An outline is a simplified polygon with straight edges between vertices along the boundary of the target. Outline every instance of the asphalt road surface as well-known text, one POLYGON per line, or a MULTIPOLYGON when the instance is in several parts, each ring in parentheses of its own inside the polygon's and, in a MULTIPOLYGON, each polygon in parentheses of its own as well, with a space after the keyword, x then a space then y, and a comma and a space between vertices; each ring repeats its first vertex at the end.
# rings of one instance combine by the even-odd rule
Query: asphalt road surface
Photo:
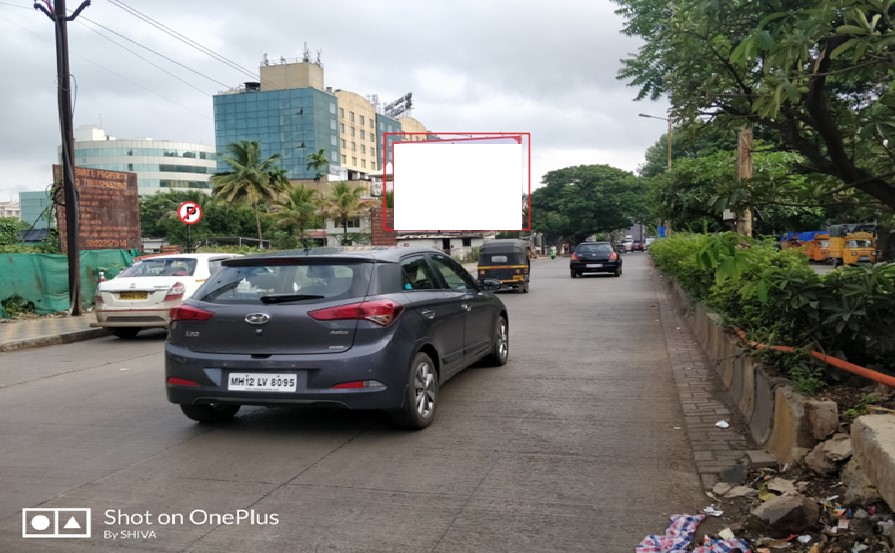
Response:
POLYGON ((663 533, 670 514, 699 512, 705 505, 685 431, 679 397, 671 373, 645 254, 625 254, 624 275, 570 279, 567 258, 535 261, 530 294, 502 294, 510 313, 510 361, 504 368, 471 368, 444 385, 436 423, 422 432, 395 431, 382 414, 333 410, 244 408, 233 424, 210 428, 193 423, 165 400, 163 385, 163 332, 146 332, 130 342, 113 338, 0 354, 0 552, 75 552, 138 551, 191 552, 379 551, 383 552, 548 551, 631 552, 646 534, 663 533), (79 539, 22 538, 22 533, 76 535, 88 528, 92 537, 79 539))

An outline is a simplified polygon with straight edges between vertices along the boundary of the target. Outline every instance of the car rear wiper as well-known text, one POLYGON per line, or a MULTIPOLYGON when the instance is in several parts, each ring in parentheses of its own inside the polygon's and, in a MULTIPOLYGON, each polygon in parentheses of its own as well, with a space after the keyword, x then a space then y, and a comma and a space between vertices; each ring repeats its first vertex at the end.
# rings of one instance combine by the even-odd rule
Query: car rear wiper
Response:
POLYGON ((326 297, 322 295, 298 294, 278 294, 274 295, 266 295, 260 297, 260 301, 265 304, 275 303, 279 303, 312 299, 322 299, 326 297))

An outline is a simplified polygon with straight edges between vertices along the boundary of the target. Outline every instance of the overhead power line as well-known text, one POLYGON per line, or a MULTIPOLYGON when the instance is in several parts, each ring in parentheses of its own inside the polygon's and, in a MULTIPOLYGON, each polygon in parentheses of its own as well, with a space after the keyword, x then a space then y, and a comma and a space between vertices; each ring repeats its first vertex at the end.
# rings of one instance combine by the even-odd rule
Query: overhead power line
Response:
POLYGON ((191 68, 142 44, 121 34, 114 30, 94 21, 84 17, 85 20, 134 44, 154 54, 191 72, 226 88, 229 88, 230 85, 217 80, 191 68))
POLYGON ((195 49, 218 60, 232 68, 236 69, 255 79, 260 79, 258 74, 242 66, 235 62, 171 28, 157 20, 143 13, 120 0, 108 0, 111 4, 125 11, 195 49))

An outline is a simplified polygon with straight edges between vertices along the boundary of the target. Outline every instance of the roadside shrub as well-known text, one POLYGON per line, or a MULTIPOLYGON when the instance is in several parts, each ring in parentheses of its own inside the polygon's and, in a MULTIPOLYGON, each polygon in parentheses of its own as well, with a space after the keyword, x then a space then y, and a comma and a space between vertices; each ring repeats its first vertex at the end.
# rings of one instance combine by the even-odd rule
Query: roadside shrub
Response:
POLYGON ((7 318, 14 318, 27 313, 35 313, 35 307, 34 303, 27 300, 18 295, 14 295, 6 298, 0 302, 7 318))
MULTIPOLYGON (((895 351, 895 264, 847 266, 822 277, 812 270, 805 256, 793 250, 777 250, 771 242, 755 241, 733 233, 714 235, 678 235, 658 241, 649 249, 658 266, 674 277, 693 298, 704 303, 719 314, 727 324, 743 329, 749 337, 763 343, 818 350, 865 366, 882 367, 895 351)), ((775 357, 775 365, 783 372, 790 375, 806 390, 817 389, 825 373, 812 361, 793 361, 794 355, 775 357)))

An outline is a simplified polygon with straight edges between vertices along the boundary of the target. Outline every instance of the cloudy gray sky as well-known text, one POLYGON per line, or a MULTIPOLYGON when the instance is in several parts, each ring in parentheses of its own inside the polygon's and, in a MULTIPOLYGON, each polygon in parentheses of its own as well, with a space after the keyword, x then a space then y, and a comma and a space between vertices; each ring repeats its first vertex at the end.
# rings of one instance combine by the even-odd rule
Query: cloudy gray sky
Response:
MULTIPOLYGON (((272 59, 300 57, 306 42, 314 57, 320 49, 327 86, 376 95, 386 103, 412 91, 415 117, 433 131, 532 132, 532 186, 548 171, 576 164, 607 164, 633 171, 643 161, 643 153, 665 130, 664 122, 637 117, 639 111, 663 116, 668 105, 633 101, 636 91, 615 78, 622 58, 638 49, 638 42, 620 34, 622 23, 609 0, 488 0, 335 0, 313 3, 266 0, 251 2, 213 2, 194 0, 95 0, 69 27, 71 71, 76 81, 74 126, 101 124, 107 134, 120 138, 149 138, 213 144, 212 94, 253 78, 191 47, 122 9, 131 7, 255 73, 265 52, 272 59), (144 46, 172 59, 175 63, 146 50, 144 46)), ((52 23, 27 0, 0 0, 0 71, 4 83, 0 90, 0 201, 16 199, 19 191, 44 189, 50 182, 50 165, 55 162, 60 133, 57 119, 55 49, 52 23)), ((67 0, 69 11, 80 2, 67 0)))

